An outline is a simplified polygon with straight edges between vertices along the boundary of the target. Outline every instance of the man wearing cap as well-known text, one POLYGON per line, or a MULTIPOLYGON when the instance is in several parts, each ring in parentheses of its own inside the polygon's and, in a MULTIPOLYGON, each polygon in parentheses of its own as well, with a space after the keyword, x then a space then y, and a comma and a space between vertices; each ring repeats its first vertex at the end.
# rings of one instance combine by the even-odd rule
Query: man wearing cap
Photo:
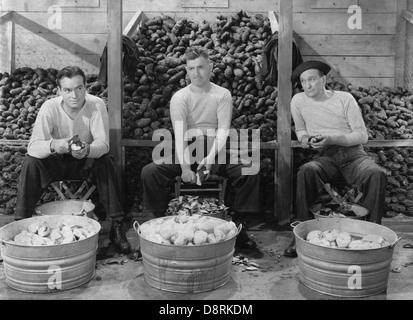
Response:
MULTIPOLYGON (((368 139, 367 132, 360 109, 354 97, 349 92, 328 90, 325 88, 326 82, 326 76, 331 69, 329 65, 319 61, 306 61, 297 67, 293 72, 291 79, 293 83, 299 82, 304 90, 293 97, 291 103, 291 111, 295 126, 295 132, 304 149, 311 147, 319 151, 315 159, 301 166, 297 175, 296 205, 297 213, 297 220, 304 221, 312 218, 309 208, 316 201, 318 194, 323 188, 322 182, 334 184, 340 182, 357 189, 363 193, 362 202, 363 206, 369 210, 368 220, 380 224, 385 210, 385 193, 387 182, 386 171, 378 165, 368 156, 363 147, 368 139)), ((295 238, 283 254, 289 257, 296 257, 295 238)))

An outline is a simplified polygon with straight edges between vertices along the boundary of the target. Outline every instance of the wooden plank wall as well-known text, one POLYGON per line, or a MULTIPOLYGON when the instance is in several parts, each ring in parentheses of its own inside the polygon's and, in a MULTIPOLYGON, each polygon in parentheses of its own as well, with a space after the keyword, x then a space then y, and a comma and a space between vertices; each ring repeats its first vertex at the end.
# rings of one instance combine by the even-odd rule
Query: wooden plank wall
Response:
MULTIPOLYGON (((293 11, 293 27, 297 41, 305 60, 312 59, 321 59, 333 65, 332 77, 342 82, 357 85, 393 86, 395 82, 396 54, 396 30, 399 6, 403 0, 294 0, 293 11), (350 29, 347 24, 353 13, 348 13, 348 6, 358 4, 362 11, 362 29, 350 29)), ((4 12, 11 10, 16 11, 16 67, 25 65, 46 67, 53 66, 58 68, 69 63, 78 63, 89 73, 97 73, 100 65, 99 59, 107 40, 107 0, 76 1, 44 0, 33 1, 27 0, 0 0, 0 10, 4 12), (62 10, 61 29, 50 29, 48 24, 53 14, 49 11, 52 5, 65 4, 62 10)), ((187 0, 123 0, 123 22, 124 28, 137 10, 143 10, 148 18, 158 15, 167 14, 177 18, 183 17, 212 20, 218 15, 241 10, 266 14, 270 9, 277 13, 279 0, 218 1, 208 0, 203 1, 187 0), (205 8, 197 8, 192 6, 203 3, 205 8)))
MULTIPOLYGON (((406 43, 405 62, 405 82, 406 86, 409 90, 413 91, 413 23, 411 22, 406 22, 406 31, 407 39, 406 43)), ((413 0, 409 1, 408 11, 413 13, 413 0)))

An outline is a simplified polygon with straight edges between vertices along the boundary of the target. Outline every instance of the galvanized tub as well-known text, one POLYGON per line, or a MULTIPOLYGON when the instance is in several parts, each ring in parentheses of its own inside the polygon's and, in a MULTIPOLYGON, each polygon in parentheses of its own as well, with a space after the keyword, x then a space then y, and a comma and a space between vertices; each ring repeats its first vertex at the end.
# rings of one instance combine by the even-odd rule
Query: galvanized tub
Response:
MULTIPOLYGON (((144 270, 144 280, 152 287, 165 291, 183 293, 195 293, 209 291, 213 290, 225 285, 230 280, 236 236, 219 243, 212 244, 188 246, 159 244, 147 240, 141 236, 140 228, 137 228, 135 221, 134 227, 139 236, 140 248, 142 255, 144 270)), ((175 219, 174 215, 155 219, 175 219)), ((209 219, 219 219, 210 216, 209 219)))
POLYGON ((339 297, 366 297, 385 292, 387 288, 394 247, 400 238, 389 228, 374 223, 352 219, 342 218, 321 218, 298 223, 293 230, 296 240, 300 281, 306 286, 318 292, 339 297), (391 244, 383 248, 361 250, 325 247, 313 244, 305 240, 308 233, 314 230, 325 231, 335 229, 347 232, 351 234, 360 236, 369 235, 380 235, 391 244))
POLYGON ((98 245, 98 237, 101 226, 98 222, 90 218, 66 215, 54 215, 52 216, 40 216, 16 221, 6 225, 0 229, 0 243, 4 266, 4 271, 6 278, 6 283, 12 288, 23 292, 40 293, 47 293, 71 289, 83 285, 93 278, 95 271, 96 253, 98 245), (90 237, 76 242, 66 244, 42 246, 26 246, 16 244, 10 241, 23 230, 27 230, 27 227, 34 222, 47 222, 51 227, 55 227, 58 223, 62 223, 72 225, 79 225, 83 227, 91 225, 96 233, 90 237))
POLYGON ((77 200, 59 200, 57 201, 49 202, 36 207, 35 212, 40 215, 73 215, 78 216, 85 215, 90 218, 95 218, 94 213, 95 205, 91 201, 77 200))
MULTIPOLYGON (((364 208, 365 207, 355 204, 351 204, 351 208, 356 215, 357 216, 347 216, 344 218, 365 220, 369 212, 368 209, 364 208)), ((315 218, 331 218, 320 214, 317 212, 321 209, 321 205, 318 204, 311 207, 310 210, 313 214, 315 218)))

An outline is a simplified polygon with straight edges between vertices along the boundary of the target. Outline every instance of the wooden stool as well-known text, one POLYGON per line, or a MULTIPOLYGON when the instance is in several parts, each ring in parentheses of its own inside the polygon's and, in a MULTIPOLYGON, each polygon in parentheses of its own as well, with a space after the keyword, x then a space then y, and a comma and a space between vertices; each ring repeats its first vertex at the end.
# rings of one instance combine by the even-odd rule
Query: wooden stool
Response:
POLYGON ((96 188, 96 185, 89 186, 86 180, 66 180, 62 181, 51 182, 51 186, 61 199, 61 200, 76 199, 83 200, 87 200, 96 188), (76 191, 73 191, 73 184, 81 184, 76 191), (82 194, 86 189, 86 192, 83 196, 82 194))
POLYGON ((213 192, 218 193, 220 200, 224 201, 225 193, 226 188, 228 179, 217 175, 210 175, 206 181, 205 180, 201 187, 194 183, 182 183, 181 177, 179 176, 176 177, 175 188, 175 197, 179 197, 183 193, 198 193, 213 192))

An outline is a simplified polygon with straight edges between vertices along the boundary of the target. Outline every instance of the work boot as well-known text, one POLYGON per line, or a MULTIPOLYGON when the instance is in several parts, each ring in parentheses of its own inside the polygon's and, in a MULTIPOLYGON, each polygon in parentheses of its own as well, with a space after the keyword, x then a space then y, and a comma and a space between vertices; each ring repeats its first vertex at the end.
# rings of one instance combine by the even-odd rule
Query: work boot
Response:
POLYGON ((236 239, 236 246, 241 249, 256 249, 257 245, 255 241, 254 241, 250 238, 245 230, 246 226, 246 222, 243 218, 243 214, 235 213, 232 219, 238 228, 241 223, 242 227, 241 230, 238 235, 236 239))
POLYGON ((295 236, 292 241, 288 247, 284 250, 284 256, 293 258, 297 257, 296 247, 296 243, 295 236))
POLYGON ((110 232, 110 238, 111 242, 115 244, 116 251, 121 254, 129 254, 131 251, 131 246, 127 239, 124 227, 122 222, 114 220, 112 223, 112 226, 110 232))

